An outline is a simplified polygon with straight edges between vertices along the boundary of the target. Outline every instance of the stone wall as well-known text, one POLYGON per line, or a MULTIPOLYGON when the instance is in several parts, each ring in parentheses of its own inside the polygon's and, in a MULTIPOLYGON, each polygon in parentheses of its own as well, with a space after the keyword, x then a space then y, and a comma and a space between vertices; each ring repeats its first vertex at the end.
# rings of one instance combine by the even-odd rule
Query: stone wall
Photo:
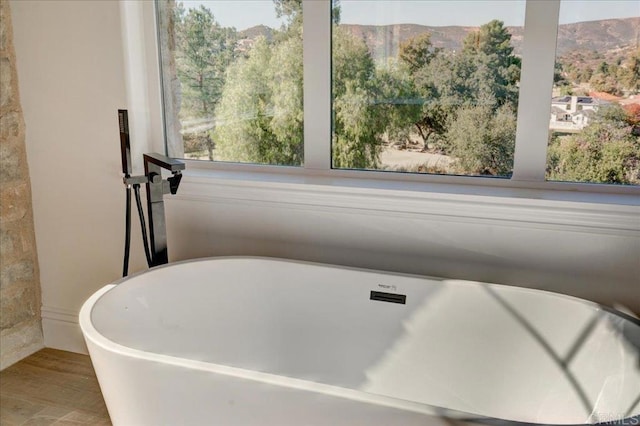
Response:
POLYGON ((31 198, 31 191, 25 144, 25 126, 19 96, 15 54, 9 2, 5 0, 0 0, 0 370, 27 356, 43 347, 43 341, 40 310, 40 287, 31 198))

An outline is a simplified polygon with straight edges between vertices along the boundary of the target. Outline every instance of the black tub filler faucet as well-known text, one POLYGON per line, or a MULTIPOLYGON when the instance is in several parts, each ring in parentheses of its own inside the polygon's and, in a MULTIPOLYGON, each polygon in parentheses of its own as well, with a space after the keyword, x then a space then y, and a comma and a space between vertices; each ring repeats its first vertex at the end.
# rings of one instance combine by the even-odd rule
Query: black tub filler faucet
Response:
POLYGON ((131 188, 134 190, 141 225, 143 242, 148 265, 152 267, 168 263, 167 241, 164 205, 164 194, 176 194, 182 177, 181 171, 185 169, 184 163, 161 154, 155 153, 143 154, 145 175, 137 176, 131 176, 131 157, 127 110, 118 110, 122 159, 123 181, 127 188, 126 207, 126 228, 123 276, 128 276, 128 271, 131 225, 131 188), (147 230, 139 190, 141 184, 146 184, 146 190, 149 238, 147 238, 147 230), (162 168, 172 173, 166 180, 162 178, 162 168))

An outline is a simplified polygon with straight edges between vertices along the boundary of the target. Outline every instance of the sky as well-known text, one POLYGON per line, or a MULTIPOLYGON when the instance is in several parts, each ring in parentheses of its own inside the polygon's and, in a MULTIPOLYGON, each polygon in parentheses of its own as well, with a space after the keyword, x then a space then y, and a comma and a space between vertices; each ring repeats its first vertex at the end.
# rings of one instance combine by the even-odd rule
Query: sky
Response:
MULTIPOLYGON (((400 23, 411 23, 435 26, 453 25, 470 26, 479 26, 493 19, 500 19, 508 26, 521 26, 524 22, 525 0, 495 0, 491 1, 463 0, 341 0, 341 22, 351 24, 382 25, 400 23)), ((186 8, 197 7, 201 4, 206 6, 213 12, 216 19, 221 25, 241 30, 260 24, 275 28, 279 28, 282 22, 276 18, 272 0, 189 0, 183 2, 186 8)), ((603 19, 635 17, 640 16, 640 3, 636 0, 561 0, 560 24, 603 19)))

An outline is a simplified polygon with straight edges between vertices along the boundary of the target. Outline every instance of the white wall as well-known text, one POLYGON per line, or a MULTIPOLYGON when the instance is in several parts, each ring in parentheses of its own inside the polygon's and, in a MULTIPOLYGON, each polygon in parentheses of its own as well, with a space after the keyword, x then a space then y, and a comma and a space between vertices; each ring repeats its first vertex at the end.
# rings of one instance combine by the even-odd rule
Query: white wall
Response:
MULTIPOLYGON (((621 302, 640 312, 640 212, 637 199, 619 198, 636 206, 608 205, 534 199, 546 195, 536 192, 515 202, 510 198, 346 187, 344 181, 303 179, 298 183, 231 178, 223 173, 211 178, 190 167, 178 195, 167 200, 170 257, 174 260, 225 254, 260 254, 440 276, 472 279, 542 288, 564 292, 609 304, 621 302)), ((136 14, 150 3, 105 1, 12 1, 12 8, 21 95, 27 129, 27 144, 32 183, 35 224, 41 272, 45 345, 83 352, 76 319, 81 304, 95 290, 120 277, 124 230, 124 189, 121 178, 116 109, 129 107, 133 125, 134 163, 141 165, 140 153, 147 150, 159 133, 152 51, 139 56, 126 49, 143 42, 132 35, 136 14), (146 73, 150 89, 137 84, 146 73)), ((133 229, 133 271, 143 269, 138 227, 133 229)))
POLYGON ((127 106, 119 2, 113 1, 12 1, 11 6, 14 23, 15 44, 20 88, 26 124, 27 151, 32 183, 35 229, 40 260, 45 346, 81 350, 83 341, 77 341, 77 314, 82 303, 93 291, 119 277, 121 273, 124 227, 124 192, 121 180, 117 109, 127 106), (65 332, 58 337, 57 327, 65 332))
POLYGON ((193 176, 187 177, 178 195, 166 201, 173 259, 241 253, 284 257, 419 274, 484 281, 537 288, 569 294, 611 305, 621 303, 640 313, 640 211, 637 206, 619 206, 551 200, 507 199, 501 197, 400 191, 390 189, 378 191, 329 185, 325 183, 290 185, 274 182, 233 181, 193 176))

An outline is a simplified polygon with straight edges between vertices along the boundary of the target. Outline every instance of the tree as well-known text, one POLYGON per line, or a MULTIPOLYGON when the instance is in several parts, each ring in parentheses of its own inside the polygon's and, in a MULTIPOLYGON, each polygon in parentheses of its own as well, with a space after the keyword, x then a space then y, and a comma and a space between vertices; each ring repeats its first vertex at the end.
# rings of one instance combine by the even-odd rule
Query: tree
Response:
POLYGON ((620 107, 615 104, 601 109, 593 122, 580 133, 568 136, 557 136, 552 139, 548 151, 547 178, 553 180, 621 184, 640 184, 640 137, 633 134, 633 126, 629 121, 633 119, 620 107))
POLYGON ((302 0, 273 0, 277 17, 279 18, 285 16, 289 19, 290 22, 294 21, 300 17, 302 13, 302 0))
POLYGON ((333 35, 333 62, 334 129, 332 146, 333 166, 339 168, 376 168, 379 163, 379 157, 383 142, 382 138, 385 128, 382 109, 376 108, 376 78, 374 62, 364 41, 357 39, 340 27, 335 27, 333 35))
POLYGON ((481 53, 488 55, 495 55, 502 61, 504 65, 508 66, 510 62, 510 57, 514 51, 511 45, 511 36, 505 27, 503 22, 499 20, 493 20, 488 23, 481 26, 478 31, 475 31, 468 34, 463 41, 463 52, 476 54, 481 53))
POLYGON ((269 72, 272 55, 271 49, 264 37, 259 37, 246 58, 240 58, 229 68, 226 83, 224 87, 216 115, 217 124, 212 136, 216 143, 216 153, 221 160, 243 162, 269 163, 277 140, 271 129, 271 120, 273 115, 272 92, 269 82, 270 76, 269 72))
POLYGON ((476 98, 484 98, 493 97, 497 102, 496 107, 509 103, 517 107, 518 88, 517 84, 520 76, 521 60, 513 54, 513 48, 511 44, 511 35, 504 26, 503 21, 493 20, 481 26, 478 31, 468 34, 463 43, 462 54, 468 56, 472 59, 475 69, 470 83, 474 90, 476 98))
POLYGON ((640 89, 640 49, 636 49, 629 57, 618 69, 618 73, 617 77, 623 87, 632 92, 637 93, 640 89))
POLYGON ((515 146, 516 120, 515 113, 509 105, 504 105, 495 112, 490 104, 461 107, 456 116, 449 124, 449 129, 446 136, 450 144, 451 153, 456 159, 456 165, 461 172, 467 174, 495 175, 502 176, 510 175, 513 167, 513 158, 515 146))
POLYGON ((176 53, 177 73, 182 85, 183 109, 190 115, 202 117, 213 116, 215 105, 219 101, 224 81, 226 69, 233 60, 236 37, 235 29, 221 27, 215 20, 211 11, 202 5, 198 8, 190 9, 185 13, 183 8, 177 8, 176 14, 178 18, 177 26, 179 27, 176 53))
POLYGON ((442 135, 446 129, 447 114, 451 111, 440 103, 441 94, 437 91, 436 82, 437 65, 447 62, 441 50, 433 47, 429 33, 423 33, 401 44, 399 50, 400 71, 407 73, 414 87, 412 90, 403 90, 407 95, 411 95, 416 102, 411 103, 406 115, 407 118, 413 118, 412 125, 422 139, 424 151, 426 151, 433 136, 442 135), (432 66, 433 62, 437 64, 432 66))
POLYGON ((449 118, 459 107, 463 102, 464 94, 466 90, 463 85, 466 78, 459 73, 463 72, 463 67, 456 67, 456 58, 439 55, 431 60, 427 65, 414 74, 414 82, 418 96, 422 101, 419 118, 413 124, 423 143, 423 150, 426 151, 430 145, 438 145, 447 130, 447 125, 449 118))
POLYGON ((589 84, 593 90, 600 92, 604 92, 612 94, 617 95, 621 93, 618 86, 619 84, 617 78, 602 72, 597 73, 592 75, 589 81, 589 84))
POLYGON ((418 70, 426 66, 441 50, 433 47, 430 33, 426 32, 400 43, 398 56, 401 62, 405 63, 409 68, 409 72, 414 73, 418 70))
POLYGON ((239 58, 229 69, 223 91, 217 118, 218 123, 212 136, 216 142, 217 154, 221 160, 286 165, 301 165, 303 160, 302 49, 302 0, 274 0, 277 16, 287 18, 287 22, 277 33, 272 44, 262 37, 255 41, 253 46, 245 58, 239 58))
MULTIPOLYGON (((245 58, 239 58, 229 69, 217 114, 218 124, 212 135, 216 142, 218 156, 223 160, 288 165, 300 165, 303 159, 302 50, 302 4, 300 0, 275 0, 276 11, 279 17, 286 16, 288 21, 278 33, 272 45, 263 39, 258 40, 245 58)), ((336 109, 334 140, 334 164, 338 167, 370 167, 377 164, 381 129, 384 123, 373 104, 375 68, 367 50, 345 36, 338 36, 337 56, 344 58, 334 68, 334 102, 336 109), (350 50, 345 54, 343 47, 350 50)), ((333 13, 334 22, 339 21, 339 7, 335 2, 333 13)))
POLYGON ((285 17, 286 21, 279 30, 274 32, 274 37, 276 42, 283 42, 292 37, 295 37, 301 34, 303 24, 302 13, 302 0, 273 0, 273 1, 277 18, 285 17))
POLYGON ((299 35, 288 39, 274 47, 269 67, 269 89, 272 94, 273 115, 270 123, 271 131, 278 143, 271 154, 271 158, 265 155, 266 162, 278 164, 294 164, 298 165, 302 163, 304 150, 303 139, 303 54, 301 27, 299 35))
POLYGON ((511 44, 511 36, 501 21, 493 20, 466 36, 461 52, 445 52, 432 46, 429 34, 420 35, 402 44, 399 53, 399 61, 407 67, 415 85, 415 91, 422 100, 421 113, 413 125, 424 144, 424 151, 431 147, 449 153, 453 149, 447 139, 448 126, 456 121, 456 116, 459 108, 477 105, 487 105, 495 113, 502 105, 507 105, 512 109, 517 109, 518 86, 520 71, 520 59, 515 56, 511 44))
POLYGON ((414 124, 419 123, 422 115, 423 100, 418 92, 409 72, 403 64, 393 64, 386 67, 381 67, 376 70, 375 87, 376 107, 381 120, 386 124, 386 140, 395 141, 403 143, 410 141, 414 124))

